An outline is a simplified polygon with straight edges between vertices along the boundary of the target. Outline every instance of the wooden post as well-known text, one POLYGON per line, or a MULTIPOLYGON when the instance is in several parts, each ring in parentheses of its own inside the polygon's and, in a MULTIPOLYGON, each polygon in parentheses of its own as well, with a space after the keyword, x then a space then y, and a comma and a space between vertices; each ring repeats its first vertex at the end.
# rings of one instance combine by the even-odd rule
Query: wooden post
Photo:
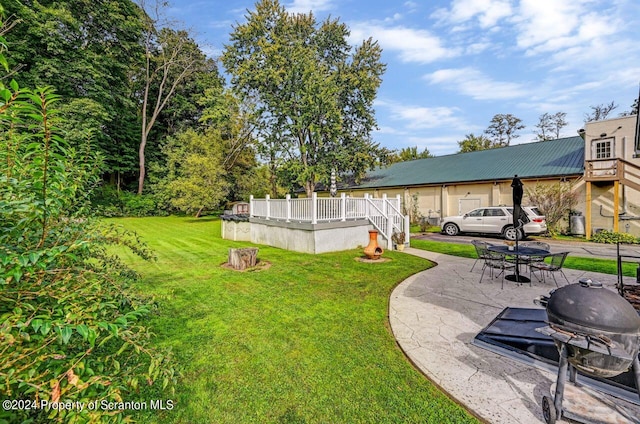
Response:
POLYGON ((405 233, 405 241, 408 245, 410 242, 410 220, 408 215, 405 215, 404 218, 404 226, 403 230, 405 233))
POLYGON ((311 212, 312 214, 311 221, 312 219, 312 224, 316 224, 317 222, 317 193, 313 191, 312 196, 312 203, 311 208, 312 208, 311 212))
POLYGON ((269 220, 270 212, 270 206, 269 199, 270 201, 270 196, 268 193, 265 197, 266 207, 266 219, 269 220))
POLYGON ((286 222, 290 222, 291 214, 291 195, 289 194, 287 194, 285 198, 286 200, 286 222))
MULTIPOLYGON (((365 216, 368 220, 370 218, 369 209, 369 203, 367 200, 365 203, 365 211, 364 209, 365 216)), ((364 199, 369 199, 369 195, 368 193, 364 193, 364 199)))
POLYGON ((229 248, 228 255, 228 262, 234 269, 239 270, 243 270, 252 267, 256 266, 257 258, 258 248, 241 248, 239 249, 229 248))
POLYGON ((619 189, 620 185, 618 180, 617 180, 615 181, 614 182, 614 214, 613 231, 617 233, 619 230, 619 189))
POLYGON ((341 221, 346 221, 346 195, 345 193, 341 193, 340 199, 340 211, 341 221))
POLYGON ((591 182, 587 180, 586 185, 586 197, 585 201, 586 205, 586 209, 585 214, 586 214, 585 233, 587 240, 591 238, 592 226, 592 208, 591 201, 592 203, 591 182))
POLYGON ((384 206, 384 211, 386 218, 386 226, 387 226, 385 235, 387 239, 387 246, 389 250, 393 250, 393 243, 392 239, 393 229, 393 216, 392 214, 393 210, 390 206, 390 202, 385 192, 382 197, 384 206))
POLYGON ((249 211, 250 217, 253 217, 254 205, 253 206, 254 196, 252 195, 250 195, 249 200, 249 211))

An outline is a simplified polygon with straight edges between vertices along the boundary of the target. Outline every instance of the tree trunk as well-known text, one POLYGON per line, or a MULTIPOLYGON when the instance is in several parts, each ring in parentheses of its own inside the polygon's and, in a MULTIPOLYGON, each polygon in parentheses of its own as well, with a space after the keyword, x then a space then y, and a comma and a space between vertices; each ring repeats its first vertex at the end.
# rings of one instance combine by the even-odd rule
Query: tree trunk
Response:
POLYGON ((243 270, 250 267, 254 267, 257 262, 257 258, 258 248, 244 248, 238 249, 230 248, 228 252, 228 262, 234 269, 239 270, 243 270))
POLYGON ((142 194, 143 190, 145 175, 145 154, 146 138, 145 129, 143 125, 143 131, 142 138, 139 149, 139 176, 138 189, 137 194, 140 195, 142 194))
POLYGON ((308 198, 311 198, 315 188, 315 182, 311 181, 306 181, 304 184, 305 191, 308 198))

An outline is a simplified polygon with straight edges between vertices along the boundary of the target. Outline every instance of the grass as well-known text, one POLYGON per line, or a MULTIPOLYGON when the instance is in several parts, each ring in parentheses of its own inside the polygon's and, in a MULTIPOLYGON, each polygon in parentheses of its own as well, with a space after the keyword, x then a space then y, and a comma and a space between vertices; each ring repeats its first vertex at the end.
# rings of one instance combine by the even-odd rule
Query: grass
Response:
POLYGON ((422 229, 420 225, 418 224, 411 224, 410 227, 410 233, 412 234, 419 233, 417 234, 428 233, 437 233, 441 232, 441 230, 439 226, 427 226, 423 232, 422 229))
POLYGON ((111 220, 136 231, 157 252, 158 260, 155 264, 141 261, 126 252, 121 254, 143 277, 139 289, 155 296, 159 307, 151 323, 156 335, 155 344, 172 350, 182 376, 173 399, 176 404, 172 411, 143 411, 135 418, 147 423, 477 423, 476 419, 441 392, 411 365, 397 346, 388 325, 388 301, 391 290, 408 276, 431 266, 428 261, 409 255, 385 252, 389 262, 372 264, 355 261, 363 254, 359 250, 317 255, 302 254, 259 245, 258 259, 271 263, 270 268, 252 272, 239 272, 222 268, 229 247, 243 247, 251 244, 221 240, 219 220, 164 217, 111 220))
MULTIPOLYGON (((410 244, 413 247, 424 250, 464 257, 473 258, 477 257, 475 249, 472 245, 468 244, 440 242, 436 241, 426 240, 411 239, 410 244)), ((616 260, 612 260, 596 258, 589 258, 568 256, 563 266, 566 268, 586 271, 617 275, 617 264, 616 260)), ((636 272, 637 264, 627 262, 623 264, 623 275, 628 276, 636 276, 636 272)))

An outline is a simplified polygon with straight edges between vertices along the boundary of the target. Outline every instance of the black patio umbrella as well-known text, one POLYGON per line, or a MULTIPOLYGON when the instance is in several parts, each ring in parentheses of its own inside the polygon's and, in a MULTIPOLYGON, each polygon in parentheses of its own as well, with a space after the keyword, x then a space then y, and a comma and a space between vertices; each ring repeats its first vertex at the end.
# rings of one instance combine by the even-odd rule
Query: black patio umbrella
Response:
POLYGON ((522 209, 521 205, 523 196, 523 184, 516 173, 513 180, 511 185, 513 192, 513 217, 514 227, 518 230, 516 233, 516 243, 517 243, 523 227, 529 220, 526 214, 522 209))

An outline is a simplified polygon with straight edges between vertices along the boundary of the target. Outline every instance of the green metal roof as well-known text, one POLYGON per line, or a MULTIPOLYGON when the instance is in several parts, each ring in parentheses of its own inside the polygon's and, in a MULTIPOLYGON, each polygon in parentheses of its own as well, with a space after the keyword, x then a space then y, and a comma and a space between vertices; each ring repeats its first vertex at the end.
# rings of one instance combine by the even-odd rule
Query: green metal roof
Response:
POLYGON ((378 168, 368 173, 361 183, 350 187, 354 188, 367 188, 407 186, 488 181, 510 179, 516 174, 521 178, 539 178, 583 175, 585 141, 579 136, 546 141, 520 144, 507 147, 421 159, 396 163, 384 168, 378 168))

